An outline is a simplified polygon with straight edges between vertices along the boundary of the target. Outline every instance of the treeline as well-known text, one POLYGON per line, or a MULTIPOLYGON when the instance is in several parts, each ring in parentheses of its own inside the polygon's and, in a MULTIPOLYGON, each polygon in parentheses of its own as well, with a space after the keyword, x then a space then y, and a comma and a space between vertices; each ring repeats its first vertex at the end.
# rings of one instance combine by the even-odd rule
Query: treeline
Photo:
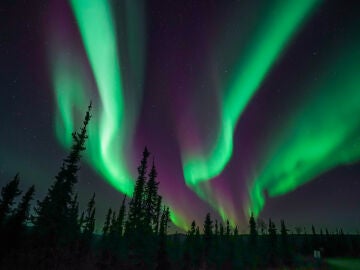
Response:
POLYGON ((313 226, 310 234, 301 228, 296 228, 296 233, 290 233, 282 219, 279 231, 271 219, 266 223, 251 216, 249 220, 249 235, 240 235, 237 226, 231 227, 229 221, 223 223, 211 219, 210 213, 206 215, 203 224, 199 225, 193 221, 187 234, 167 234, 170 215, 169 208, 162 203, 162 198, 158 193, 157 171, 154 162, 148 167, 150 152, 145 147, 138 170, 138 175, 131 199, 124 197, 118 207, 111 208, 107 211, 101 235, 95 234, 96 199, 95 192, 90 198, 85 211, 79 211, 78 195, 73 190, 78 181, 77 174, 80 168, 79 164, 88 138, 87 129, 91 116, 91 103, 80 130, 72 134, 73 142, 70 152, 63 162, 53 184, 49 188, 45 197, 31 205, 36 188, 32 185, 24 194, 19 188, 19 174, 1 189, 0 208, 0 269, 185 269, 249 269, 281 266, 297 266, 314 263, 310 260, 314 250, 319 250, 324 256, 356 256, 360 254, 359 236, 347 236, 341 229, 331 235, 328 230, 317 232, 313 226))
POLYGON ((13 207, 15 201, 22 193, 19 189, 19 174, 2 188, 0 202, 0 224, 1 230, 0 269, 110 269, 121 266, 125 269, 170 269, 167 253, 166 238, 170 214, 169 208, 162 204, 162 198, 158 193, 157 173, 154 161, 149 173, 147 172, 149 153, 147 149, 144 150, 133 195, 127 205, 125 196, 118 212, 110 208, 107 213, 101 237, 94 234, 96 209, 95 204, 95 193, 90 199, 85 210, 80 213, 78 199, 78 195, 74 193, 74 186, 78 182, 77 175, 81 158, 88 138, 87 129, 91 116, 91 103, 79 132, 72 133, 73 142, 69 155, 64 159, 59 171, 43 200, 38 200, 31 213, 31 203, 35 190, 34 186, 30 187, 16 207, 13 207))
POLYGON ((229 221, 220 224, 217 220, 212 220, 210 214, 207 214, 204 221, 199 227, 194 220, 190 228, 185 237, 181 250, 173 251, 179 248, 176 239, 178 235, 172 236, 173 241, 169 245, 173 250, 168 254, 179 254, 171 259, 182 263, 184 269, 266 269, 269 267, 277 268, 298 267, 307 267, 312 268, 321 263, 321 259, 317 260, 313 258, 314 251, 319 251, 322 257, 337 257, 341 256, 352 257, 360 257, 360 239, 359 235, 345 235, 342 229, 337 230, 333 233, 329 233, 328 229, 317 232, 314 226, 311 227, 311 233, 308 233, 305 228, 296 227, 294 232, 290 232, 284 220, 281 219, 279 229, 270 218, 267 224, 262 219, 255 220, 253 215, 250 216, 248 226, 249 234, 239 234, 238 227, 231 227, 229 221))

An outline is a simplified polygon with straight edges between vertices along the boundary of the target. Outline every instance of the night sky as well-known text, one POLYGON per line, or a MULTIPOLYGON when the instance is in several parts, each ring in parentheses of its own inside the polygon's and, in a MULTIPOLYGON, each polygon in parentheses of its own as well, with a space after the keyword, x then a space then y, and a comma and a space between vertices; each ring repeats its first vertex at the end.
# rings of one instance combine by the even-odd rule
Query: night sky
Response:
POLYGON ((1 187, 19 171, 23 190, 34 182, 37 199, 43 198, 71 144, 71 132, 78 128, 91 99, 94 109, 89 131, 89 137, 77 188, 82 208, 95 190, 98 222, 102 223, 107 207, 119 208, 124 193, 131 195, 143 147, 147 146, 157 167, 161 193, 171 210, 171 219, 180 229, 187 229, 193 219, 201 222, 208 211, 219 220, 229 219, 232 225, 239 224, 241 233, 248 231, 247 220, 251 212, 263 219, 286 220, 290 227, 312 225, 333 230, 340 227, 351 233, 360 229, 360 5, 354 1, 295 0, 291 1, 199 0, 195 1, 153 0, 147 1, 127 0, 15 1, 5 0, 0 5, 0 176, 1 187))

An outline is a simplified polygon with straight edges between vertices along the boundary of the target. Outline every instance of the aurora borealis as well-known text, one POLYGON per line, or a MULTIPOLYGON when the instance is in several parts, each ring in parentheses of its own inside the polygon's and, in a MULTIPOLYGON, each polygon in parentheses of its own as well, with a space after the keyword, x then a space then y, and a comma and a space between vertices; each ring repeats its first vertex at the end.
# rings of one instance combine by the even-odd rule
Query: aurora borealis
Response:
MULTIPOLYGON (((126 165, 126 157, 127 143, 132 133, 130 120, 124 117, 125 105, 123 89, 124 84, 120 70, 120 56, 118 51, 114 21, 110 5, 105 1, 71 1, 71 7, 78 24, 85 51, 95 83, 94 88, 98 89, 99 99, 98 107, 103 109, 95 117, 95 123, 91 128, 92 140, 89 147, 89 158, 94 167, 98 171, 118 190, 128 195, 132 193, 134 184, 126 165), (88 24, 88 18, 93 18, 94 24, 88 24)), ((76 61, 67 58, 74 57, 63 55, 58 47, 66 38, 60 40, 56 34, 53 43, 54 48, 50 56, 53 66, 54 80, 59 112, 56 120, 57 128, 57 137, 68 148, 71 144, 71 138, 68 134, 73 130, 75 118, 72 114, 73 108, 77 108, 79 113, 81 107, 87 102, 86 97, 91 96, 90 87, 86 79, 76 72, 84 68, 80 60, 76 61), (73 71, 74 65, 79 65, 73 71)), ((60 24, 56 29, 60 32, 65 32, 60 24)), ((71 46, 71 44, 64 43, 61 47, 71 46)), ((77 52, 75 48, 73 53, 76 58, 77 52)), ((134 5, 128 1, 125 5, 134 5)), ((130 109, 126 112, 134 114, 130 109)), ((130 29, 135 31, 138 29, 130 29)))
MULTIPOLYGON (((136 169, 143 147, 147 146, 154 157, 158 169, 160 192, 170 207, 173 224, 185 230, 193 219, 201 220, 209 210, 218 218, 245 227, 250 211, 261 217, 279 216, 300 224, 331 222, 332 211, 326 207, 356 196, 360 186, 360 53, 360 20, 357 15, 360 9, 357 5, 316 0, 292 1, 189 1, 157 1, 53 0, 46 4, 38 4, 28 10, 20 5, 9 4, 9 12, 14 15, 7 23, 22 33, 21 37, 9 32, 9 44, 2 45, 9 53, 1 67, 9 70, 1 76, 3 89, 0 102, 4 122, 8 123, 8 131, 1 134, 1 182, 18 170, 46 191, 64 153, 71 144, 71 132, 80 125, 83 114, 91 99, 94 106, 83 170, 80 175, 79 194, 85 202, 93 191, 99 192, 100 212, 113 202, 120 204, 123 194, 131 195, 136 177, 136 169), (278 204, 288 202, 294 209, 304 204, 297 194, 308 194, 310 206, 323 203, 325 216, 298 218, 286 207, 278 204), (324 189, 340 185, 339 199, 316 193, 320 181, 324 189), (30 23, 30 28, 14 19, 22 14, 30 23), (31 126, 32 143, 25 139, 30 134, 23 128, 31 126), (13 162, 18 159, 25 169, 17 169, 13 162), (18 105, 9 106, 13 95, 18 105), (34 179, 48 177, 49 182, 34 179), (42 172, 43 162, 50 163, 42 172)), ((359 199, 350 199, 343 214, 349 218, 351 213, 360 213, 359 199)))
POLYGON ((257 23, 251 31, 255 32, 245 46, 244 50, 240 52, 239 62, 236 66, 228 87, 223 94, 221 109, 221 121, 219 134, 216 139, 212 148, 209 156, 192 157, 191 153, 184 156, 190 156, 190 158, 185 157, 184 166, 184 173, 185 179, 189 185, 193 185, 198 182, 208 180, 220 174, 230 159, 233 147, 233 137, 237 122, 249 101, 258 89, 265 76, 275 61, 279 56, 295 31, 301 26, 303 21, 319 1, 289 1, 285 3, 276 0, 271 9, 265 10, 264 19, 257 23))
POLYGON ((249 207, 258 215, 264 203, 262 192, 265 188, 270 196, 277 196, 291 191, 320 174, 336 166, 355 162, 359 160, 360 156, 359 134, 360 122, 356 116, 360 114, 360 92, 358 88, 360 84, 358 73, 360 55, 354 48, 360 45, 357 41, 349 48, 341 52, 334 52, 328 53, 334 58, 323 66, 324 75, 320 76, 316 82, 309 83, 302 86, 312 90, 312 96, 305 101, 286 119, 284 128, 271 139, 272 143, 266 151, 265 156, 265 161, 260 170, 259 175, 255 176, 252 182, 250 197, 252 202, 249 207), (331 108, 330 112, 323 108, 331 108), (353 65, 353 61, 358 62, 353 65))

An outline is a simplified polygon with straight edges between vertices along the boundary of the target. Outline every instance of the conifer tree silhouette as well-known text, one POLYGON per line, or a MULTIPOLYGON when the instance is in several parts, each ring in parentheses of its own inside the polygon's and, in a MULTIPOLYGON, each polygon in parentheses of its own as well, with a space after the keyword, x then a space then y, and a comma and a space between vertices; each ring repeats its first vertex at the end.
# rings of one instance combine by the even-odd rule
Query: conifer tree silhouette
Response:
POLYGON ((233 235, 236 237, 239 235, 238 226, 236 225, 234 229, 233 235))
POLYGON ((220 223, 219 235, 221 240, 223 239, 224 235, 224 228, 222 223, 220 223))
POLYGON ((270 240, 273 241, 274 244, 277 244, 275 243, 276 241, 277 230, 275 225, 270 218, 269 221, 268 233, 270 237, 270 240))
POLYGON ((73 241, 79 238, 79 236, 81 232, 81 227, 80 227, 78 215, 79 211, 78 194, 74 194, 76 195, 71 199, 70 203, 68 219, 67 224, 68 225, 67 230, 69 240, 73 241))
POLYGON ((214 235, 217 237, 219 234, 218 222, 216 218, 214 228, 214 235))
POLYGON ((119 210, 116 222, 116 234, 118 237, 122 237, 123 233, 125 218, 126 204, 125 206, 126 200, 126 195, 125 195, 122 202, 121 206, 119 210))
POLYGON ((170 215, 169 208, 164 208, 161 217, 159 232, 159 245, 157 255, 157 263, 156 270, 170 270, 171 266, 169 260, 166 247, 166 237, 168 224, 170 215))
POLYGON ((157 222, 156 217, 157 219, 157 215, 158 191, 158 182, 156 182, 157 173, 154 162, 153 160, 152 168, 148 176, 148 180, 145 186, 145 190, 144 194, 145 200, 144 204, 145 212, 144 225, 146 229, 146 232, 156 232, 157 222))
POLYGON ((144 201, 144 192, 146 181, 147 164, 147 160, 150 154, 146 147, 143 152, 143 155, 140 166, 138 168, 138 177, 135 186, 134 193, 129 205, 129 209, 128 218, 126 224, 126 234, 130 235, 135 233, 136 234, 142 233, 142 227, 144 220, 144 207, 143 209, 144 201))
POLYGON ((285 221, 283 220, 281 220, 281 227, 280 231, 281 235, 281 255, 284 263, 287 265, 289 264, 291 259, 290 256, 289 244, 288 233, 288 229, 286 228, 285 221))
POLYGON ((150 154, 147 148, 145 147, 140 165, 138 168, 138 177, 135 186, 132 198, 129 204, 129 208, 127 220, 125 224, 125 231, 124 236, 127 247, 130 264, 136 267, 148 267, 151 262, 151 254, 155 252, 156 254, 156 246, 153 246, 155 242, 151 239, 156 234, 151 234, 153 228, 157 227, 156 221, 154 221, 154 217, 157 216, 154 206, 158 207, 153 203, 159 201, 157 193, 156 173, 155 164, 153 167, 149 175, 151 179, 152 184, 150 184, 151 188, 147 185, 147 161, 150 154), (147 216, 150 221, 150 225, 145 223, 147 220, 147 216), (149 208, 150 213, 146 212, 149 208), (151 196, 147 196, 150 192, 151 196), (148 201, 150 205, 146 205, 148 201))
POLYGON ((212 246, 213 234, 213 222, 211 219, 210 213, 207 213, 206 217, 205 218, 203 230, 204 232, 204 258, 206 261, 206 263, 208 263, 211 250, 212 246))
POLYGON ((87 245, 89 244, 93 237, 93 233, 95 228, 95 214, 96 210, 95 205, 95 193, 93 193, 93 195, 89 201, 87 205, 87 208, 85 214, 83 218, 83 222, 82 226, 83 230, 82 231, 83 239, 87 245))
POLYGON ((108 235, 110 232, 111 222, 112 214, 112 210, 113 209, 109 208, 107 213, 106 216, 103 228, 102 230, 103 234, 103 238, 105 239, 108 235))
POLYGON ((208 239, 212 238, 213 232, 213 221, 211 219, 210 213, 207 213, 206 218, 205 216, 204 227, 204 239, 208 239))
POLYGON ((257 242, 257 234, 258 236, 257 229, 255 219, 253 215, 253 213, 252 212, 249 220, 250 236, 250 245, 253 249, 256 246, 257 242))
POLYGON ((227 220, 226 223, 226 236, 229 240, 231 234, 231 230, 229 220, 227 220))
POLYGON ((12 214, 8 219, 5 225, 5 237, 4 242, 7 243, 7 248, 10 250, 18 246, 24 236, 25 229, 26 223, 29 219, 30 202, 33 198, 35 191, 35 187, 36 186, 32 185, 23 196, 17 207, 12 214))
POLYGON ((162 197, 163 196, 158 195, 157 198, 155 212, 155 233, 158 234, 159 232, 159 228, 161 213, 162 197))
POLYGON ((196 233, 196 223, 194 219, 191 224, 191 227, 188 233, 189 239, 192 240, 193 240, 194 237, 196 233))
POLYGON ((203 247, 201 239, 200 229, 198 225, 196 225, 194 241, 194 252, 193 257, 194 255, 194 260, 195 268, 198 268, 200 265, 202 257, 203 247))
POLYGON ((77 209, 77 198, 73 198, 73 188, 77 181, 77 173, 79 170, 79 163, 81 158, 81 154, 85 149, 85 143, 88 137, 87 132, 87 127, 91 118, 91 102, 90 104, 84 118, 83 124, 79 132, 75 132, 72 134, 73 142, 70 153, 64 160, 59 172, 55 178, 55 181, 49 189, 47 194, 43 200, 37 202, 37 206, 35 208, 35 214, 32 218, 35 232, 43 239, 43 243, 51 246, 56 245, 60 242, 66 243, 70 241, 73 234, 68 232, 74 230, 74 226, 78 223, 76 211, 77 209))
POLYGON ((195 244, 196 238, 195 240, 196 230, 196 223, 194 219, 191 224, 190 228, 187 232, 184 245, 184 258, 186 261, 186 266, 184 266, 185 269, 190 268, 190 265, 193 265, 195 259, 194 257, 196 242, 195 244))
POLYGON ((0 208, 0 229, 3 225, 6 219, 12 208, 15 198, 21 194, 21 192, 18 187, 19 185, 20 177, 19 179, 19 174, 16 174, 14 178, 1 189, 0 208))
POLYGON ((259 218, 257 221, 257 224, 259 231, 260 229, 261 235, 265 235, 266 233, 266 227, 267 227, 265 222, 264 220, 259 218))
POLYGON ((268 237, 269 241, 268 246, 268 252, 270 266, 275 264, 275 259, 277 251, 277 232, 275 224, 273 223, 271 219, 269 219, 268 230, 268 237))
POLYGON ((287 245, 287 244, 288 238, 287 240, 288 233, 288 229, 286 228, 285 221, 283 220, 281 220, 281 228, 280 230, 282 243, 287 245))
POLYGON ((111 222, 109 232, 109 234, 112 240, 115 236, 116 230, 117 230, 116 221, 117 219, 115 211, 113 211, 112 214, 111 218, 111 222))
POLYGON ((11 228, 16 230, 25 225, 26 221, 29 219, 29 215, 30 203, 33 198, 33 196, 35 192, 35 187, 33 184, 27 191, 22 198, 20 202, 14 212, 12 216, 9 218, 8 223, 11 228))

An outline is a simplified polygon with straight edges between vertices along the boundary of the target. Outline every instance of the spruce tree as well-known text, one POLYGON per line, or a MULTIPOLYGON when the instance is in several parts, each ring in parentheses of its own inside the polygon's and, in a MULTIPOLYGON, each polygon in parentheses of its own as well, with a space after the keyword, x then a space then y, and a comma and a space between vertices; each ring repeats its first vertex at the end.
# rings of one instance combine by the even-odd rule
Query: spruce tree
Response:
POLYGON ((170 212, 169 208, 164 206, 161 217, 160 227, 161 226, 159 231, 159 235, 161 234, 166 236, 167 234, 168 225, 170 218, 170 212))
POLYGON ((29 218, 30 201, 32 200, 35 192, 35 186, 31 186, 24 195, 21 199, 21 200, 14 212, 10 217, 6 225, 7 229, 10 233, 11 234, 15 234, 19 237, 25 225, 29 218))
POLYGON ((81 158, 81 154, 85 149, 85 143, 88 137, 87 133, 87 129, 91 116, 91 102, 84 118, 83 124, 79 132, 75 132, 72 134, 73 142, 69 155, 64 160, 59 172, 55 178, 55 181, 49 189, 47 194, 42 201, 38 201, 33 218, 34 230, 44 241, 48 245, 57 245, 60 240, 65 243, 71 240, 72 235, 68 230, 72 231, 74 224, 78 223, 77 219, 76 208, 77 208, 75 199, 73 196, 73 188, 77 181, 77 173, 79 170, 79 163, 81 158))
POLYGON ((201 240, 200 229, 198 225, 196 225, 194 241, 194 259, 195 267, 198 268, 199 268, 201 261, 202 258, 201 257, 203 248, 201 240))
POLYGON ((275 262, 275 258, 277 253, 277 232, 275 224, 273 223, 271 219, 269 219, 268 232, 269 237, 268 248, 269 262, 272 266, 275 262))
POLYGON ((17 207, 9 218, 5 226, 5 242, 8 243, 8 248, 12 248, 16 246, 20 241, 23 236, 26 223, 29 219, 30 202, 33 198, 35 188, 33 184, 27 191, 22 198, 20 202, 17 207))
POLYGON ((14 202, 14 199, 21 194, 21 192, 18 187, 20 178, 19 179, 19 174, 16 174, 14 178, 1 189, 0 208, 0 229, 3 224, 5 220, 10 212, 12 208, 11 208, 14 202))
POLYGON ((285 242, 287 241, 288 232, 288 228, 287 230, 284 220, 281 220, 281 227, 280 231, 281 233, 282 241, 285 242))
POLYGON ((71 200, 70 202, 68 219, 67 224, 67 231, 69 240, 73 241, 78 238, 81 232, 81 227, 80 227, 78 215, 79 211, 78 194, 76 194, 71 200))
POLYGON ((194 219, 191 224, 190 228, 187 232, 185 240, 184 249, 184 261, 185 261, 183 270, 188 269, 189 269, 192 264, 194 263, 195 259, 195 245, 196 245, 195 241, 196 227, 196 223, 194 219))
POLYGON ((233 234, 235 238, 239 235, 238 228, 237 224, 234 229, 234 230, 233 234))
POLYGON ((220 238, 222 241, 224 234, 224 228, 222 223, 220 223, 220 227, 219 232, 220 238))
POLYGON ((117 230, 116 221, 117 219, 115 211, 112 212, 111 222, 110 226, 109 233, 112 239, 113 239, 117 230))
POLYGON ((198 225, 197 224, 195 232, 195 236, 199 241, 200 237, 200 229, 198 225))
POLYGON ((164 208, 163 212, 162 212, 159 231, 159 245, 157 255, 157 263, 156 270, 170 270, 171 266, 168 257, 166 246, 166 241, 167 229, 170 215, 169 208, 164 208))
POLYGON ((208 261, 212 245, 213 231, 213 222, 211 219, 210 213, 207 213, 204 223, 204 253, 206 261, 208 261))
POLYGON ((271 219, 269 219, 269 223, 268 234, 271 236, 276 236, 276 227, 274 223, 271 219))
POLYGON ((188 235, 190 238, 191 240, 191 237, 195 236, 196 232, 196 223, 194 219, 191 224, 191 227, 189 231, 188 230, 188 235))
POLYGON ((83 218, 83 230, 82 232, 83 238, 87 244, 92 240, 93 234, 95 227, 95 214, 96 210, 95 205, 95 193, 93 193, 93 195, 89 201, 87 205, 87 208, 83 218))
POLYGON ((255 219, 253 215, 253 213, 252 212, 249 220, 250 234, 250 245, 251 247, 255 247, 256 246, 257 238, 257 231, 255 219))
POLYGON ((121 206, 119 210, 116 222, 116 233, 118 237, 122 237, 123 233, 123 230, 125 218, 126 204, 125 206, 126 200, 126 195, 125 195, 122 202, 121 206))
POLYGON ((153 160, 152 168, 148 176, 148 180, 145 186, 145 204, 144 202, 145 213, 144 226, 146 227, 146 231, 149 232, 156 232, 157 220, 156 221, 157 216, 157 212, 158 194, 158 182, 156 182, 157 173, 154 162, 153 160))
POLYGON ((215 229, 214 233, 217 238, 219 234, 218 222, 217 219, 215 220, 214 231, 215 229))
POLYGON ((142 233, 142 227, 144 220, 144 190, 146 181, 147 161, 150 153, 145 146, 144 152, 143 150, 143 155, 140 166, 138 168, 138 177, 136 182, 134 191, 133 196, 130 202, 129 207, 128 219, 126 225, 126 233, 129 234, 138 233, 136 234, 142 233))
POLYGON ((157 256, 157 264, 156 269, 159 270, 164 270, 171 269, 169 260, 166 248, 166 237, 168 224, 170 216, 170 213, 169 208, 164 207, 161 217, 160 223, 159 234, 159 244, 157 256))
POLYGON ((163 196, 158 195, 157 198, 156 206, 155 211, 155 233, 158 234, 159 230, 160 219, 161 213, 162 197, 163 196))
POLYGON ((258 236, 256 222, 253 213, 251 213, 251 215, 249 219, 249 232, 248 249, 249 255, 247 259, 248 260, 247 263, 251 265, 252 269, 256 267, 257 259, 258 254, 257 254, 258 236))
POLYGON ((266 227, 267 227, 265 222, 264 220, 259 218, 257 221, 258 228, 260 229, 261 235, 265 235, 266 233, 266 227))
POLYGON ((107 213, 106 216, 103 228, 102 230, 103 234, 103 239, 105 239, 110 232, 111 222, 112 214, 112 210, 113 209, 109 208, 107 213))
POLYGON ((276 244, 277 232, 275 224, 273 223, 271 219, 269 219, 269 225, 268 230, 269 238, 273 245, 274 247, 276 244))
POLYGON ((204 239, 208 238, 209 240, 212 237, 213 233, 213 221, 211 219, 210 213, 207 213, 206 218, 205 216, 204 227, 204 239))
POLYGON ((226 223, 226 237, 229 238, 231 234, 231 230, 229 220, 227 220, 226 223))
POLYGON ((127 220, 125 224, 125 231, 124 236, 126 240, 126 244, 128 249, 128 257, 130 264, 138 266, 142 264, 149 262, 149 258, 148 254, 149 248, 149 241, 143 237, 146 231, 145 218, 145 191, 147 168, 147 161, 150 154, 146 147, 145 147, 140 165, 138 168, 138 177, 135 186, 132 198, 129 204, 129 208, 127 220))
POLYGON ((281 236, 281 253, 283 261, 286 265, 290 264, 291 259, 290 257, 290 253, 288 239, 288 229, 286 228, 285 221, 283 220, 281 220, 281 230, 280 228, 281 236))
POLYGON ((190 250, 192 250, 194 246, 196 231, 196 224, 195 219, 193 222, 192 220, 191 226, 187 233, 186 238, 186 242, 185 242, 187 246, 190 250))
POLYGON ((30 201, 33 199, 33 196, 35 192, 35 187, 33 184, 27 191, 22 198, 20 202, 12 215, 9 220, 9 223, 13 229, 16 228, 24 226, 26 222, 29 218, 30 201))

